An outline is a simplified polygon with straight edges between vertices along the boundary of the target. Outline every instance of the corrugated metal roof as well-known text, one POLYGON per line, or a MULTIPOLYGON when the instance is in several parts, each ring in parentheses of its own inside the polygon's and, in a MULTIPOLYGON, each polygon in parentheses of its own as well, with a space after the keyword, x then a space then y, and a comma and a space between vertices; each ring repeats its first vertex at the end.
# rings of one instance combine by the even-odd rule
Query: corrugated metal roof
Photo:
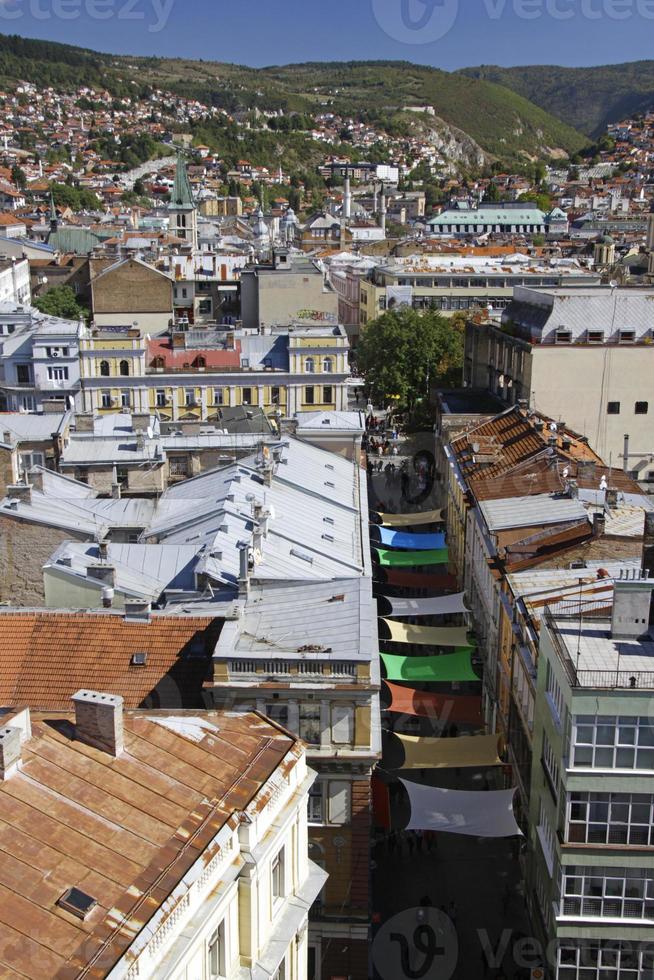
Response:
POLYGON ((497 531, 506 529, 580 521, 587 519, 586 510, 578 500, 544 494, 533 496, 491 500, 480 502, 479 508, 490 531, 497 531))

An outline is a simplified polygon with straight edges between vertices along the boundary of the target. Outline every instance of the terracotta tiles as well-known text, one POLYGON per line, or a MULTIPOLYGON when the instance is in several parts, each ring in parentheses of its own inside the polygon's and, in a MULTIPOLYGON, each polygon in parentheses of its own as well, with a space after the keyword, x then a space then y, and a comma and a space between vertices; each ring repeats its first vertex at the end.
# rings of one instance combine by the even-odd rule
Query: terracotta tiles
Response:
POLYGON ((76 740, 72 714, 32 712, 32 736, 23 745, 20 769, 0 783, 0 976, 40 978, 47 976, 78 977, 94 951, 101 953, 101 967, 92 967, 84 976, 104 976, 225 823, 248 805, 290 751, 296 759, 301 751, 293 738, 253 713, 231 717, 219 712, 203 712, 201 728, 188 728, 198 721, 188 712, 177 718, 165 711, 124 715, 124 752, 116 759, 76 740), (97 906, 82 921, 59 907, 56 902, 69 887, 79 887, 97 900, 97 906), (116 910, 126 917, 117 928, 116 910))
POLYGON ((220 633, 222 621, 209 618, 153 617, 149 623, 137 623, 115 614, 27 612, 0 612, 0 704, 23 704, 42 709, 68 708, 71 694, 84 687, 122 694, 126 707, 169 707, 198 708, 203 706, 202 685, 210 676, 212 651, 220 633), (131 666, 131 657, 134 652, 146 652, 146 666, 131 666))

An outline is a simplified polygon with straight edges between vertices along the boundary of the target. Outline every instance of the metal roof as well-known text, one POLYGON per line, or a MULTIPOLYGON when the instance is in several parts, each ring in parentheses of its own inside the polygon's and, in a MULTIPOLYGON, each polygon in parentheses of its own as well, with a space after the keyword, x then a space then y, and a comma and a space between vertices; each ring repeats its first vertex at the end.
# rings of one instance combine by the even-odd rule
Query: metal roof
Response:
POLYGON ((547 494, 503 499, 487 500, 480 503, 479 508, 490 531, 498 531, 506 529, 588 520, 586 510, 578 500, 547 494))

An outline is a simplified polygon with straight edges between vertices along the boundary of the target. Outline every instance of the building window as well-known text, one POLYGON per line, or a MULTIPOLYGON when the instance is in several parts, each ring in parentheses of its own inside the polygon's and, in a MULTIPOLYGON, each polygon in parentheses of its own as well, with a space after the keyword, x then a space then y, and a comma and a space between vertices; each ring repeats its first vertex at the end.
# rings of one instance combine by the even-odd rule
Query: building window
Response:
POLYGON ((224 404, 224 393, 222 388, 214 388, 213 393, 213 397, 214 405, 220 406, 224 404))
POLYGON ((129 476, 128 469, 124 467, 120 467, 116 469, 116 482, 122 487, 127 487, 129 482, 129 476))
POLYGON ((333 362, 332 358, 324 358, 323 363, 323 373, 333 373, 333 362))
POLYGON ((112 408, 112 397, 110 391, 101 391, 101 406, 103 409, 112 408))
POLYGON ((556 838, 553 830, 545 807, 542 798, 540 804, 539 822, 537 832, 548 869, 550 877, 552 876, 554 867, 554 856, 556 851, 555 842, 556 838))
POLYGON ((641 948, 632 941, 622 941, 610 939, 576 941, 572 939, 565 939, 558 942, 557 980, 644 980, 652 975, 654 963, 651 946, 645 945, 641 948))
POLYGON ((48 367, 47 372, 49 380, 58 382, 67 381, 69 376, 68 367, 48 367))
POLYGON ((281 401, 281 388, 277 386, 273 386, 271 389, 271 403, 274 405, 280 405, 281 401))
POLYGON ((31 384, 31 370, 29 365, 25 364, 18 364, 16 367, 16 376, 18 384, 31 384))
POLYGON ((637 920, 654 920, 654 876, 646 874, 645 869, 617 867, 563 866, 561 915, 582 918, 603 918, 637 920))
POLYGON ((212 314, 212 303, 211 299, 205 299, 200 300, 198 304, 198 313, 203 316, 212 314))
POLYGON ((299 737, 309 744, 315 745, 319 745, 321 740, 321 730, 320 705, 310 703, 300 704, 299 711, 299 737))
POLYGON ((286 728, 288 727, 288 704, 284 702, 273 702, 266 705, 265 712, 268 718, 286 728))
POLYGON ((575 716, 573 726, 573 749, 572 766, 578 768, 618 769, 637 770, 654 770, 654 728, 649 717, 621 716, 575 716))
POLYGON ((543 731, 542 760, 542 764, 549 778, 555 800, 558 799, 559 775, 559 766, 555 755, 547 736, 543 731))
POLYGON ((285 898, 285 884, 284 880, 285 872, 285 858, 284 849, 283 847, 273 859, 271 866, 271 892, 274 905, 285 898))
POLYGON ((313 405, 315 402, 315 390, 313 386, 309 386, 304 389, 305 393, 304 402, 309 405, 313 405))
POLYGON ((620 415, 620 402, 616 401, 612 401, 607 403, 607 414, 612 415, 620 415))
POLYGON ((563 725, 565 708, 562 691, 554 673, 551 663, 547 662, 546 685, 546 699, 556 726, 561 732, 563 725))
POLYGON ((285 961, 282 961, 279 966, 276 972, 272 978, 272 980, 287 980, 287 976, 286 967, 285 961))
POLYGON ((648 402, 639 401, 635 403, 635 414, 642 415, 648 415, 648 402))
POLYGON ((573 791, 569 795, 567 811, 566 843, 577 844, 654 846, 654 796, 649 794, 582 792, 573 791))
POLYGON ((328 811, 327 816, 329 824, 344 826, 349 823, 351 818, 351 783, 344 780, 340 780, 336 781, 332 780, 329 784, 328 811))
POLYGON ((190 462, 188 456, 175 456, 169 458, 170 474, 171 477, 188 477, 190 473, 190 462))
POLYGON ((164 389, 160 389, 156 391, 156 407, 165 407, 167 403, 166 395, 166 391, 164 389))
POLYGON ((222 980, 226 975, 225 923, 223 920, 214 932, 211 937, 208 944, 208 968, 210 980, 222 980))
POLYGON ((106 377, 110 376, 110 363, 106 360, 102 360, 100 363, 100 376, 106 377))
POLYGON ((351 745, 353 740, 354 728, 354 711, 353 706, 334 704, 331 709, 332 729, 332 741, 337 744, 342 744, 351 745))
POLYGON ((252 393, 252 389, 249 387, 242 389, 242 405, 253 405, 252 393))
POLYGON ((196 402, 195 389, 185 389, 184 394, 184 403, 186 407, 194 406, 196 402))
POLYGON ((315 373, 315 362, 313 357, 307 357, 305 360, 305 373, 315 373))
POLYGON ((323 404, 331 404, 333 401, 333 386, 323 386, 323 404))
POLYGON ((121 391, 121 407, 125 409, 125 408, 129 409, 131 405, 131 396, 129 391, 121 391))
POLYGON ((119 371, 121 376, 129 376, 130 372, 130 366, 128 360, 120 360, 119 371))
POLYGON ((309 790, 308 801, 308 816, 307 818, 309 823, 320 824, 324 822, 324 790, 325 784, 319 780, 317 778, 309 790))

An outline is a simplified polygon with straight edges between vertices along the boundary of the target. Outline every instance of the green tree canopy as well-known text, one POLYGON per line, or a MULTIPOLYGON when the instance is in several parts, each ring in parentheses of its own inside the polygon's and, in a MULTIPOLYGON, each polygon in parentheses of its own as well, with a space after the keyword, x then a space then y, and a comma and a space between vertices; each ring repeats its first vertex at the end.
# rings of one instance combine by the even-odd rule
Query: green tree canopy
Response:
POLYGON ((427 396, 432 383, 447 387, 458 384, 463 364, 464 333, 460 321, 452 321, 436 311, 419 312, 410 308, 402 307, 385 313, 367 325, 362 334, 357 351, 358 365, 375 400, 384 405, 391 396, 398 396, 409 408, 413 408, 418 400, 427 396))
POLYGON ((64 285, 57 285, 33 300, 33 304, 41 313, 66 319, 77 320, 88 315, 88 310, 78 304, 76 295, 71 287, 64 285))

